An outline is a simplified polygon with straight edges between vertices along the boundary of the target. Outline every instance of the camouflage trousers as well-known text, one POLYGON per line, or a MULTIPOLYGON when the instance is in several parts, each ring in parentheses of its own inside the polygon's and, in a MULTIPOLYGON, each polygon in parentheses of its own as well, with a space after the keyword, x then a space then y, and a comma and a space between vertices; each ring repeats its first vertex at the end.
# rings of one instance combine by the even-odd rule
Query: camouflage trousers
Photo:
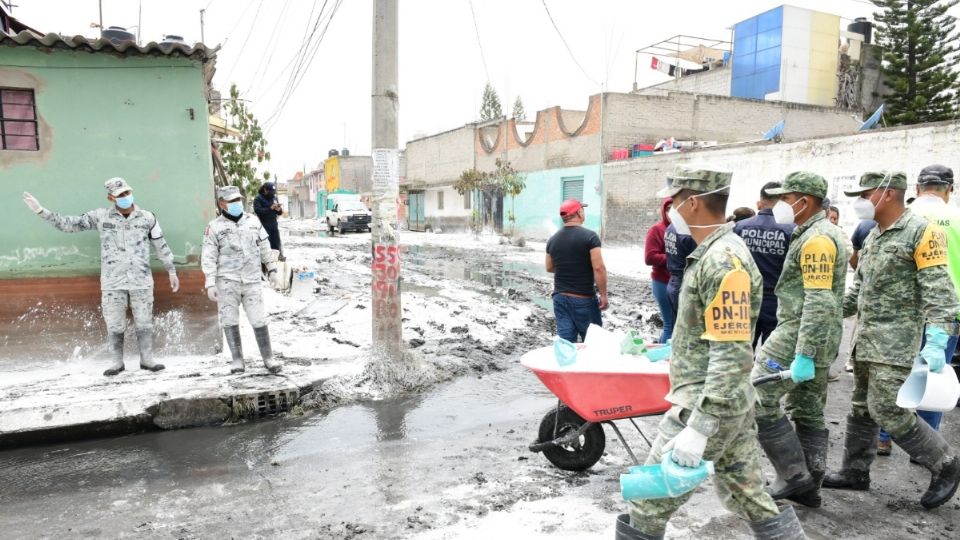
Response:
POLYGON ((128 307, 132 312, 136 330, 151 330, 153 326, 153 304, 154 300, 153 289, 131 289, 129 290, 102 290, 101 306, 102 312, 108 331, 112 333, 124 333, 127 326, 127 313, 128 307))
MULTIPOLYGON (((782 417, 785 411, 795 423, 813 429, 825 429, 824 409, 826 405, 829 370, 829 366, 815 368, 814 379, 798 384, 789 379, 760 385, 756 388, 757 396, 756 418, 775 421, 782 417), (784 408, 781 408, 781 400, 786 396, 784 408)), ((758 355, 751 374, 751 379, 775 373, 780 370, 767 365, 765 354, 762 361, 758 355)), ((784 368, 788 367, 785 363, 777 361, 784 368)))
POLYGON ((911 367, 874 363, 854 359, 854 380, 855 384, 852 396, 852 412, 854 416, 871 420, 880 426, 894 438, 905 435, 915 424, 917 420, 913 411, 899 407, 896 403, 897 393, 911 372, 911 367))
POLYGON ((231 280, 217 279, 216 284, 218 295, 218 303, 219 319, 221 327, 239 325, 239 309, 242 305, 252 328, 259 328, 267 325, 266 316, 262 296, 262 286, 261 282, 245 284, 231 280))
MULTIPOLYGON (((703 459, 714 462, 716 475, 713 480, 718 495, 722 503, 729 511, 750 522, 756 522, 777 516, 779 512, 777 505, 764 489, 764 479, 760 464, 758 440, 754 413, 751 411, 741 416, 721 419, 719 431, 708 440, 703 459)), ((653 535, 662 534, 671 515, 692 496, 692 492, 675 498, 629 502, 631 521, 634 526, 644 533, 653 535)), ((664 445, 676 437, 683 429, 690 414, 689 410, 674 406, 668 412, 658 426, 658 433, 645 464, 655 464, 661 462, 664 445)))

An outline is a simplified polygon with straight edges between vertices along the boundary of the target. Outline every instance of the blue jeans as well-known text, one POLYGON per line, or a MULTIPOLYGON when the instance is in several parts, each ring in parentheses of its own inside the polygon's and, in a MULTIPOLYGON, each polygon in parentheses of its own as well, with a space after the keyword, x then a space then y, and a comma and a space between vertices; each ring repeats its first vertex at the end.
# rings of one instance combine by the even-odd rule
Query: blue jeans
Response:
POLYGON ((666 343, 672 336, 675 319, 675 315, 673 307, 669 297, 667 283, 651 280, 652 291, 659 308, 663 322, 663 328, 658 343, 666 343))
MULTIPOLYGON (((927 423, 935 430, 939 431, 940 424, 943 416, 943 412, 917 410, 917 415, 927 423)), ((946 361, 944 369, 952 369, 951 362, 958 343, 958 336, 951 336, 948 341, 945 350, 946 361)), ((890 441, 890 435, 881 428, 879 439, 881 441, 886 442, 890 441)), ((922 340, 921 349, 925 343, 925 335, 922 340)))
POLYGON ((601 313, 599 307, 599 302, 596 297, 588 298, 577 298, 554 292, 552 296, 558 336, 571 342, 576 342, 579 335, 581 342, 585 339, 587 328, 591 323, 602 327, 601 313))

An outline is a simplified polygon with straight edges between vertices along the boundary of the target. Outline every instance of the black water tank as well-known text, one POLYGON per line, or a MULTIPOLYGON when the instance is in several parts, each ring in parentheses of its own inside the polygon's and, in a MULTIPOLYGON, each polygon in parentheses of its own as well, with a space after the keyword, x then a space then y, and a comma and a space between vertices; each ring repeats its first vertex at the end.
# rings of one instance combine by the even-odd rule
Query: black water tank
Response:
POLYGON ((870 44, 872 37, 872 23, 863 17, 854 18, 854 22, 849 24, 847 30, 856 33, 864 35, 864 44, 870 44))
POLYGON ((347 148, 343 148, 340 155, 345 157, 350 155, 350 153, 348 149, 347 148))
POLYGON ((338 150, 334 149, 332 149, 328 151, 328 157, 338 156, 339 154, 338 150))
POLYGON ((165 35, 159 45, 161 49, 167 50, 178 44, 182 45, 186 45, 185 41, 183 37, 178 35, 165 35))
POLYGON ((132 33, 127 31, 124 27, 115 26, 111 26, 101 31, 101 38, 108 39, 114 44, 118 44, 127 41, 135 42, 135 35, 132 33))

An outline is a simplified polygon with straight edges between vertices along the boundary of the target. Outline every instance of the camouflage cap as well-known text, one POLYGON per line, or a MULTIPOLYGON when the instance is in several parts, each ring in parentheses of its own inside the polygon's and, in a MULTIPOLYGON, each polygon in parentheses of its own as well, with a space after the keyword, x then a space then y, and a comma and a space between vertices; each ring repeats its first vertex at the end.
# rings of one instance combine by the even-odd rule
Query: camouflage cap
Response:
POLYGON ((242 198, 239 188, 231 185, 221 187, 217 189, 217 195, 218 199, 227 201, 231 201, 242 198))
POLYGON ((943 165, 935 164, 923 168, 918 175, 918 184, 925 185, 933 184, 950 185, 954 183, 953 173, 952 169, 943 165))
POLYGON ((698 169, 678 167, 668 179, 669 185, 656 193, 657 198, 673 197, 682 190, 686 189, 703 193, 721 190, 730 186, 732 173, 703 168, 698 169))
POLYGON ((858 197, 864 192, 873 189, 880 188, 907 189, 907 177, 905 173, 900 171, 871 171, 865 173, 860 177, 859 186, 851 190, 844 190, 845 195, 852 197, 858 197))
POLYGON ((807 194, 822 199, 826 199, 827 189, 827 181, 821 176, 812 172, 802 171, 797 171, 788 174, 782 183, 781 187, 765 190, 768 195, 781 195, 791 193, 798 193, 807 194))
POLYGON ((120 177, 115 177, 107 180, 104 185, 109 195, 116 197, 127 191, 132 191, 132 189, 124 179, 120 177))

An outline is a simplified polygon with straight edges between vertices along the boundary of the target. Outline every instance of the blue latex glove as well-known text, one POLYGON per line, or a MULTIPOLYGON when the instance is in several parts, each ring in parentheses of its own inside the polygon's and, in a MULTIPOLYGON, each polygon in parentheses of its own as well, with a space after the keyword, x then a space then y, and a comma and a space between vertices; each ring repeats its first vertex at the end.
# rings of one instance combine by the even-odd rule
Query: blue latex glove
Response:
POLYGON ((802 354, 796 354, 793 362, 790 367, 791 373, 791 378, 794 383, 801 383, 813 379, 815 372, 814 360, 810 357, 802 354))
POLYGON ((929 327, 926 331, 926 342, 920 354, 923 359, 928 365, 931 372, 939 373, 945 367, 945 349, 949 338, 948 334, 941 329, 936 327, 929 327))

